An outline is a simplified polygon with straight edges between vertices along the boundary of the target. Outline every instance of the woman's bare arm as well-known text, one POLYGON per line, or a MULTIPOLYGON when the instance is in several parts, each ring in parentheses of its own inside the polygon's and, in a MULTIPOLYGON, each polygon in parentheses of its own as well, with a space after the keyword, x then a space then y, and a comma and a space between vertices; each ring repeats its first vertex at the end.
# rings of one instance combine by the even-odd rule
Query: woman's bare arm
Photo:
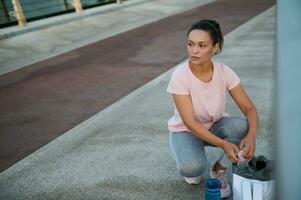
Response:
POLYGON ((236 156, 239 150, 237 146, 222 139, 216 136, 209 131, 201 125, 201 124, 196 118, 194 113, 191 99, 189 95, 177 95, 173 94, 173 98, 178 111, 186 127, 188 128, 190 132, 205 141, 215 146, 223 148, 228 158, 234 162, 238 162, 238 160, 236 156))
POLYGON ((252 158, 255 152, 255 144, 258 126, 258 117, 256 108, 246 93, 243 87, 242 87, 240 83, 239 85, 229 91, 230 94, 233 99, 239 108, 244 114, 248 122, 249 128, 247 136, 242 140, 240 144, 240 148, 246 147, 247 149, 246 154, 245 152, 245 157, 249 159, 252 158))

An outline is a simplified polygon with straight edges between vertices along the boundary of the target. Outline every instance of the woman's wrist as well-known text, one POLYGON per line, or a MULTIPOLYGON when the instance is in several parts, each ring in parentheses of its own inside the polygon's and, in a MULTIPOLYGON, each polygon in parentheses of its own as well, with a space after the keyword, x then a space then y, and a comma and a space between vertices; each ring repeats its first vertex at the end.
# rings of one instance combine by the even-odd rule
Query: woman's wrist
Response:
POLYGON ((219 142, 219 147, 223 149, 224 149, 225 145, 226 147, 227 141, 225 140, 220 139, 222 140, 219 142))
POLYGON ((249 131, 247 135, 249 137, 250 137, 255 140, 256 138, 256 131, 249 131))

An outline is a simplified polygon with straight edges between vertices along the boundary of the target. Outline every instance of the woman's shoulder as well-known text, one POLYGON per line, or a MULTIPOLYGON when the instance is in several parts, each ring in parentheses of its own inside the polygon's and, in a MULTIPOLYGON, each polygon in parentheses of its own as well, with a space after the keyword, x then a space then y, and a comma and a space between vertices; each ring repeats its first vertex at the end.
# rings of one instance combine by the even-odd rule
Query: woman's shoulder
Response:
POLYGON ((216 62, 215 66, 219 66, 217 68, 220 73, 217 73, 218 75, 227 87, 228 89, 229 90, 233 88, 235 86, 240 82, 240 80, 237 74, 229 67, 223 63, 219 62, 216 62))
POLYGON ((213 61, 214 65, 215 66, 219 69, 224 69, 225 67, 229 67, 222 62, 218 61, 213 61))
POLYGON ((185 78, 187 75, 187 66, 188 62, 187 61, 183 61, 185 62, 180 63, 175 69, 172 74, 172 77, 179 79, 185 79, 185 78))
POLYGON ((171 77, 170 81, 168 85, 167 92, 174 94, 186 95, 189 94, 189 85, 187 77, 187 71, 186 62, 183 62, 176 66, 176 67, 171 76, 171 77))
POLYGON ((222 62, 218 61, 212 61, 214 62, 214 66, 218 69, 217 70, 222 72, 223 73, 227 73, 228 71, 232 71, 232 69, 227 65, 222 62))

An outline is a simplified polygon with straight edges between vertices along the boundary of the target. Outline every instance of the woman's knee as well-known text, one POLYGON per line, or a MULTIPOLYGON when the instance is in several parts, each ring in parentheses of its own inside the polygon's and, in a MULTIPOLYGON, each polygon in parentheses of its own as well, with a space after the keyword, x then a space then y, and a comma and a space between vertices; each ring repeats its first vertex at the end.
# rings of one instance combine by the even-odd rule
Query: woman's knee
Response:
POLYGON ((233 131, 231 132, 235 135, 231 136, 234 137, 238 139, 242 139, 243 138, 247 135, 249 127, 248 125, 248 121, 245 118, 241 117, 236 117, 231 120, 233 120, 232 123, 232 127, 233 131))
POLYGON ((240 123, 239 121, 240 126, 241 138, 246 136, 248 132, 249 128, 248 121, 244 118, 240 117, 240 123))
POLYGON ((177 167, 181 175, 183 175, 185 177, 195 177, 201 175, 207 168, 207 161, 193 160, 191 161, 179 164, 178 165, 177 167))

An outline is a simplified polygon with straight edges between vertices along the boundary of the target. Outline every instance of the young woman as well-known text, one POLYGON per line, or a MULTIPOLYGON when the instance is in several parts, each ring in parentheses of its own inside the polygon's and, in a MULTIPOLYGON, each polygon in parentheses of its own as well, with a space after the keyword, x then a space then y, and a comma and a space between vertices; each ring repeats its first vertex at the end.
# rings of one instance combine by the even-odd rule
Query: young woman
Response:
MULTIPOLYGON (((204 149, 204 145, 210 145, 222 148, 228 159, 237 164, 238 160, 237 153, 244 148, 243 158, 251 159, 255 152, 256 133, 258 124, 257 112, 255 107, 240 83, 240 80, 236 73, 223 63, 212 61, 212 57, 222 51, 223 41, 223 36, 219 24, 213 20, 201 20, 190 27, 187 36, 187 48, 189 59, 178 67, 173 73, 166 91, 172 94, 175 105, 175 110, 174 114, 167 124, 170 132, 169 136, 171 149, 179 171, 183 175, 186 182, 190 184, 198 184, 200 181, 200 177, 207 167, 207 160, 204 149), (226 104, 226 94, 227 90, 246 118, 234 116, 226 116, 224 112, 226 104)), ((215 163, 211 170, 211 177, 220 179, 222 186, 221 191, 222 199, 231 195, 231 190, 226 177, 227 173, 227 168, 220 163, 220 158, 215 163)))

